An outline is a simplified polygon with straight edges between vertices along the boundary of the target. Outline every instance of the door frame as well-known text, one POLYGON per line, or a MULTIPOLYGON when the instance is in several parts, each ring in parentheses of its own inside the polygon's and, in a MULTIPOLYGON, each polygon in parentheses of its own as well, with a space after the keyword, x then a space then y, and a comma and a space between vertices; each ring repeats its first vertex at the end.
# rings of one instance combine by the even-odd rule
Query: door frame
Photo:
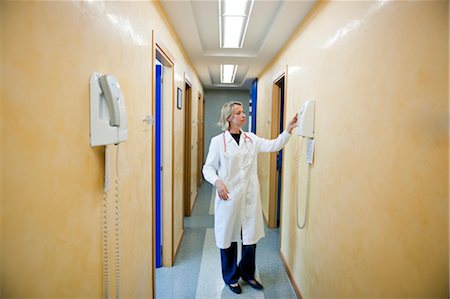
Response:
MULTIPOLYGON (((183 144, 184 148, 183 165, 184 166, 183 173, 183 208, 185 216, 191 216, 191 171, 192 137, 192 85, 186 76, 186 73, 184 73, 184 106, 185 110, 184 117, 184 140, 183 144)), ((184 229, 184 223, 183 226, 184 229)))
POLYGON ((251 131, 256 134, 257 114, 257 94, 258 82, 258 78, 255 78, 251 85, 251 93, 252 105, 251 110, 252 108, 251 115, 252 119, 251 120, 252 124, 251 127, 251 131))
MULTIPOLYGON (((162 253, 162 260, 163 266, 172 266, 174 257, 173 240, 174 235, 173 228, 173 202, 174 186, 173 182, 174 166, 174 106, 175 66, 175 61, 173 56, 161 40, 156 37, 154 29, 152 31, 152 92, 151 111, 154 122, 156 114, 156 88, 155 84, 156 68, 156 59, 158 59, 164 67, 164 70, 172 69, 162 77, 168 81, 163 88, 163 101, 161 113, 164 115, 164 106, 170 108, 169 117, 166 116, 165 124, 168 124, 167 118, 171 117, 171 128, 165 129, 166 134, 171 134, 168 139, 171 139, 171 150, 170 159, 163 159, 162 172, 162 184, 167 187, 170 181, 170 187, 166 188, 161 197, 163 220, 163 227, 167 228, 163 230, 162 243, 163 252, 162 253), (164 165, 164 161, 168 162, 172 165, 164 165)), ((155 247, 156 227, 155 223, 156 217, 156 204, 155 200, 156 196, 156 177, 155 173, 156 157, 156 124, 154 123, 151 130, 152 134, 151 140, 152 178, 151 216, 152 218, 152 255, 151 259, 152 267, 153 297, 155 295, 154 291, 155 287, 155 255, 156 251, 155 247)), ((162 135, 161 139, 163 152, 167 152, 167 142, 164 142, 164 138, 162 135)))
POLYGON ((162 219, 163 219, 162 206, 163 201, 162 196, 163 186, 162 182, 163 176, 162 170, 163 164, 163 159, 162 155, 163 151, 163 133, 162 127, 163 111, 162 107, 163 99, 163 78, 164 66, 161 64, 157 64, 156 61, 161 62, 157 59, 155 59, 155 74, 154 78, 155 84, 155 111, 154 115, 155 141, 155 159, 153 176, 155 181, 155 187, 154 191, 155 197, 155 247, 155 267, 157 268, 162 267, 162 231, 163 226, 162 219))
POLYGON ((198 134, 197 138, 198 142, 197 157, 197 187, 200 187, 202 180, 202 168, 204 161, 204 100, 203 96, 201 92, 198 92, 198 124, 197 122, 198 130, 198 134))
MULTIPOLYGON (((286 68, 273 77, 272 84, 272 93, 271 134, 271 138, 273 139, 277 138, 280 133, 280 108, 281 100, 280 95, 281 89, 279 86, 281 80, 284 80, 284 86, 283 90, 284 94, 284 108, 287 107, 287 65, 286 68)), ((276 165, 277 167, 277 153, 270 153, 269 190, 269 200, 268 223, 268 228, 276 228, 277 226, 278 191, 278 179, 276 165)), ((280 206, 280 222, 281 224, 282 210, 283 186, 281 183, 280 206)), ((281 173, 281 178, 283 178, 284 166, 283 168, 284 160, 283 158, 281 173)), ((286 123, 286 109, 283 109, 283 118, 286 123)))

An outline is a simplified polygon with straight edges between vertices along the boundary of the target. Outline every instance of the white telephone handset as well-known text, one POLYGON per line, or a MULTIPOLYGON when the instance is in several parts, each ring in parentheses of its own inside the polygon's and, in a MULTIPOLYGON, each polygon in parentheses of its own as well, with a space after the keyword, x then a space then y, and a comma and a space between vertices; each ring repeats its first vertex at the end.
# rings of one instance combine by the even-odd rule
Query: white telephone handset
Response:
POLYGON ((305 102, 300 109, 298 116, 297 135, 300 136, 314 138, 314 121, 315 105, 315 101, 310 100, 310 101, 305 102))
MULTIPOLYGON (((311 166, 313 162, 315 142, 314 141, 314 130, 315 108, 315 101, 310 100, 304 103, 300 109, 298 115, 297 136, 307 137, 306 144, 306 160, 308 164, 307 167, 307 172, 305 186, 306 200, 304 212, 304 216, 303 223, 299 225, 299 215, 301 214, 299 202, 302 196, 298 191, 297 198, 297 225, 299 229, 303 229, 305 227, 308 213, 310 176, 311 166)), ((300 185, 300 181, 298 175, 299 164, 297 161, 297 167, 296 171, 297 179, 297 184, 300 185)))
POLYGON ((127 116, 124 97, 117 79, 112 75, 108 74, 102 75, 98 73, 92 73, 90 80, 90 139, 91 147, 112 144, 117 144, 127 140, 128 133, 127 116))
POLYGON ((298 116, 298 120, 297 135, 300 136, 307 137, 307 160, 310 165, 313 161, 314 147, 314 140, 311 138, 314 138, 314 121, 315 105, 315 101, 310 100, 304 103, 300 109, 298 116))
POLYGON ((120 126, 120 120, 119 101, 121 93, 120 91, 120 87, 115 77, 111 75, 104 75, 99 78, 100 85, 107 102, 109 110, 110 116, 110 125, 116 127, 120 126))

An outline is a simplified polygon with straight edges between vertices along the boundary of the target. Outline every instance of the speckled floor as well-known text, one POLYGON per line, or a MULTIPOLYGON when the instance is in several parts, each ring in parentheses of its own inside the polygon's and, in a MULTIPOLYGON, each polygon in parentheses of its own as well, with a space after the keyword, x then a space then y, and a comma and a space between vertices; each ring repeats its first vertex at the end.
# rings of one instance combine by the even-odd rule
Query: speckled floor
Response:
POLYGON ((163 299, 194 298, 201 299, 224 298, 296 298, 295 294, 279 256, 279 230, 265 228, 266 236, 258 242, 256 253, 256 277, 265 287, 263 291, 257 291, 241 280, 242 294, 238 295, 231 292, 222 279, 221 274, 219 249, 215 246, 213 225, 212 186, 204 181, 199 190, 198 195, 191 217, 185 217, 185 231, 175 263, 173 267, 164 267, 156 269, 156 299, 163 299))

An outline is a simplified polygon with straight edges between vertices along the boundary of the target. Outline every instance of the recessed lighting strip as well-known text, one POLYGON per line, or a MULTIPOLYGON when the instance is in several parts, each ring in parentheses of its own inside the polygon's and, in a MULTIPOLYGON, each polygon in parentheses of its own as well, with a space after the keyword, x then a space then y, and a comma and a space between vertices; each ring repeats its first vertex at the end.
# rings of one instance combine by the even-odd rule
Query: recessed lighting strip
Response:
POLYGON ((229 84, 234 83, 237 69, 238 66, 236 65, 222 64, 221 67, 221 83, 229 84))
POLYGON ((218 0, 219 6, 219 30, 220 48, 242 48, 245 38, 254 1, 255 0, 218 0))

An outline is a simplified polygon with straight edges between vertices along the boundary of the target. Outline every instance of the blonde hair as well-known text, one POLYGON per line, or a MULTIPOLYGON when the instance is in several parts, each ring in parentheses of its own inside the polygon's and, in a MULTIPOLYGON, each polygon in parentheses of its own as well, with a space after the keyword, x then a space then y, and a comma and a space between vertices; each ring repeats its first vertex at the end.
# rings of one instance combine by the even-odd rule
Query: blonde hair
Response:
POLYGON ((229 129, 229 122, 227 119, 232 115, 234 111, 233 107, 235 106, 233 105, 238 105, 243 106, 241 102, 237 101, 232 101, 227 103, 222 106, 220 119, 218 123, 219 126, 221 126, 222 131, 225 131, 229 129))

